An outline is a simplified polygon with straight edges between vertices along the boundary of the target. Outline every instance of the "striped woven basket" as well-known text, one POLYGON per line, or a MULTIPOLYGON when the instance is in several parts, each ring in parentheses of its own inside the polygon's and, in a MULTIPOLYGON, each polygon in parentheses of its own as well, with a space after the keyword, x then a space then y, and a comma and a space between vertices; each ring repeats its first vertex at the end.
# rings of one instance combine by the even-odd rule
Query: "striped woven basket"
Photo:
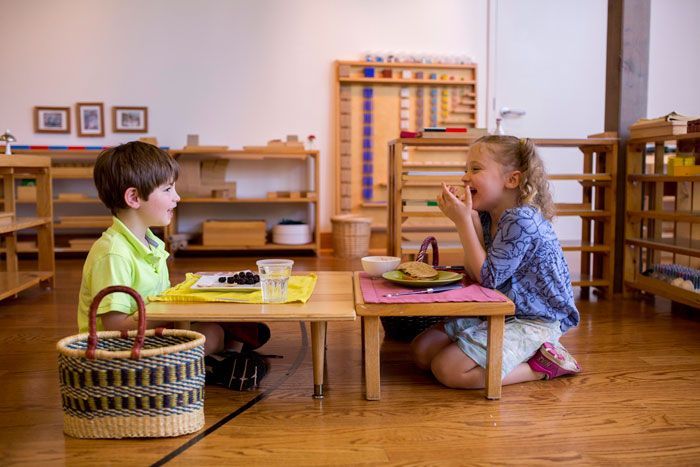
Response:
POLYGON ((64 432, 73 437, 88 438, 164 437, 181 435, 198 431, 204 424, 203 402, 204 398, 204 335, 193 331, 156 329, 147 331, 144 301, 135 290, 123 286, 111 286, 99 292, 92 302, 89 317, 89 332, 61 339, 57 345, 60 386, 64 416, 64 432), (96 331, 96 311, 101 300, 113 291, 131 294, 138 306, 138 329, 134 331, 96 331))

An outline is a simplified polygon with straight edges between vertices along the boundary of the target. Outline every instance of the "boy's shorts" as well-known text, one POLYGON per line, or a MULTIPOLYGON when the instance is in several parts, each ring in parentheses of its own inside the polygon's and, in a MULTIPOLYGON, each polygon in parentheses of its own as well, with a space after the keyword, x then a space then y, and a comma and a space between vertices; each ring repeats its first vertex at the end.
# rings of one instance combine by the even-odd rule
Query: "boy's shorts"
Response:
MULTIPOLYGON (((505 323, 503 346, 502 379, 520 364, 531 358, 543 343, 549 342, 560 348, 559 339, 562 334, 559 321, 548 322, 536 319, 525 319, 514 317, 507 317, 505 323)), ((451 340, 457 343, 461 350, 482 368, 486 368, 487 358, 487 320, 480 318, 458 318, 445 321, 444 328, 451 340)))

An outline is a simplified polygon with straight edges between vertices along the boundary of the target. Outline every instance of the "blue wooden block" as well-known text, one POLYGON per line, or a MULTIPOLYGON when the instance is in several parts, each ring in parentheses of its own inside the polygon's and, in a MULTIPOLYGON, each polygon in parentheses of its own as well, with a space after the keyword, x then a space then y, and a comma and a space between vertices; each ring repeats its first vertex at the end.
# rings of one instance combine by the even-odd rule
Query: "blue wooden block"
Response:
POLYGON ((373 196, 373 189, 371 188, 364 188, 362 192, 363 196, 363 199, 367 200, 371 200, 373 196))
POLYGON ((366 124, 371 124, 372 122, 372 114, 370 113, 365 113, 363 117, 363 122, 366 124))
POLYGON ((371 149, 372 147, 372 142, 371 138, 363 138, 363 149, 371 149))
POLYGON ((373 153, 370 151, 363 151, 363 161, 366 162, 371 162, 373 158, 373 153))
POLYGON ((372 135, 372 126, 368 125, 364 125, 363 128, 363 136, 367 137, 371 137, 372 135))
POLYGON ((365 100, 363 103, 363 110, 367 112, 371 112, 372 110, 372 100, 365 100))
POLYGON ((373 173, 373 166, 374 165, 365 163, 364 165, 363 163, 363 174, 370 175, 373 173))
POLYGON ((373 96, 373 89, 371 88, 363 88, 363 97, 366 98, 372 98, 373 96))
POLYGON ((364 77, 371 78, 373 78, 375 75, 375 68, 371 67, 365 67, 363 71, 364 75, 364 77))

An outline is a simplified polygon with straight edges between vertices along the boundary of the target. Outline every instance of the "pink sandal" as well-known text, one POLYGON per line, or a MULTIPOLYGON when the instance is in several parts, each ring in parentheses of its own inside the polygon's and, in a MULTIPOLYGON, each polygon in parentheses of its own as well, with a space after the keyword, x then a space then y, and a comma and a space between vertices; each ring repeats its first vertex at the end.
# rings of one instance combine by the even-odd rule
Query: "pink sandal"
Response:
POLYGON ((535 354, 528 362, 529 365, 533 371, 540 372, 545 374, 545 379, 550 379, 569 374, 573 374, 581 372, 581 368, 573 357, 567 351, 562 348, 557 349, 552 343, 544 343, 535 354))

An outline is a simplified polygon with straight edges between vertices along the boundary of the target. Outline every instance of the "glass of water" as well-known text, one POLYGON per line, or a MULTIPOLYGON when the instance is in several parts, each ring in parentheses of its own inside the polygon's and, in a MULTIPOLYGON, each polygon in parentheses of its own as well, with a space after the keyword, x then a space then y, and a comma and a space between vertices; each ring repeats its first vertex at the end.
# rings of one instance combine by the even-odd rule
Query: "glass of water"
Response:
POLYGON ((291 275, 292 267, 295 261, 286 259, 266 259, 256 261, 259 271, 262 294, 262 299, 264 303, 282 303, 287 301, 288 293, 288 282, 291 275))

